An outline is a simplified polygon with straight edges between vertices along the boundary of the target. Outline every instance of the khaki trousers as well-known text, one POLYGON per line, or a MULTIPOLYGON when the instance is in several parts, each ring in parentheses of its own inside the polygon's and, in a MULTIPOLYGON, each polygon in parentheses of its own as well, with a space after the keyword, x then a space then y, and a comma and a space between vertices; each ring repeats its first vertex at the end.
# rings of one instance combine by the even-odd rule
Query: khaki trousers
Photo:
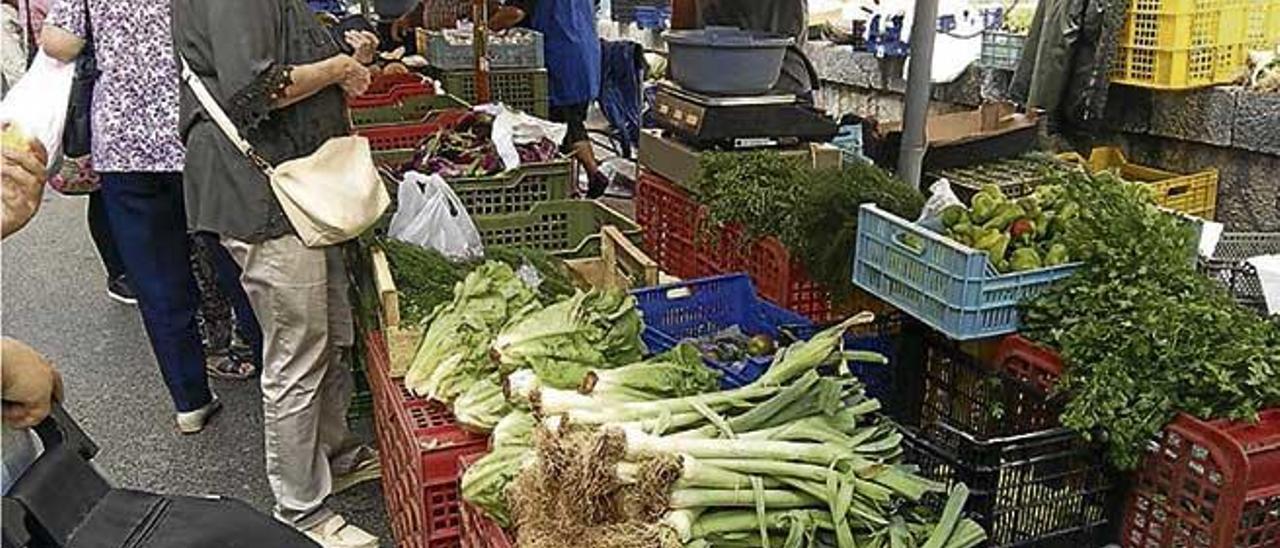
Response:
POLYGON ((303 530, 332 516, 323 504, 332 491, 332 477, 349 471, 361 446, 347 427, 346 414, 354 386, 349 369, 341 365, 342 351, 352 345, 354 336, 345 267, 340 248, 308 248, 295 236, 290 235, 254 245, 225 237, 222 242, 243 270, 241 280, 260 325, 264 338, 261 383, 263 400, 266 473, 276 501, 275 514, 303 530))

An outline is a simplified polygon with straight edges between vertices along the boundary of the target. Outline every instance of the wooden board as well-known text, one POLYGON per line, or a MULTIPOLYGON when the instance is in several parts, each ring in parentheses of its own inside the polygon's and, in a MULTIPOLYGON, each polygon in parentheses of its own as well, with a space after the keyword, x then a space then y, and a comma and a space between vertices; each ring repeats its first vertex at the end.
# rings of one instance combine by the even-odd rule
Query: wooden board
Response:
POLYGON ((389 263, 385 253, 382 249, 376 247, 371 250, 371 259, 375 288, 377 292, 382 314, 383 328, 390 328, 397 327, 400 322, 400 314, 398 300, 398 294, 394 280, 391 274, 389 263))

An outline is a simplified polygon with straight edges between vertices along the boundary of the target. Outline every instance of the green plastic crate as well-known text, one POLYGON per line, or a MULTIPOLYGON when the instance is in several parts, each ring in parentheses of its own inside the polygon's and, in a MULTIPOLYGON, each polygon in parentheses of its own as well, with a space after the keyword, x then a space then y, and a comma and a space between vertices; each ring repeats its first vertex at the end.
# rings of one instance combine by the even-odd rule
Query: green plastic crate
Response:
POLYGON ((600 229, 606 225, 614 225, 632 242, 640 245, 641 229, 635 222, 600 202, 587 200, 562 200, 540 203, 526 213, 473 218, 485 245, 519 246, 543 250, 562 257, 577 257, 598 256, 600 252, 600 229))
MULTIPOLYGON (((549 114, 547 70, 543 69, 521 69, 519 70, 497 70, 490 72, 490 87, 494 101, 501 102, 514 108, 546 119, 549 114)), ((436 77, 441 81, 445 91, 470 103, 476 103, 474 71, 464 70, 460 71, 436 71, 436 77)))
POLYGON ((385 106, 350 108, 351 123, 354 128, 382 125, 397 124, 420 121, 432 112, 452 108, 469 108, 468 104, 459 98, 448 94, 421 94, 401 97, 394 103, 385 106))
POLYGON ((574 162, 569 159, 536 164, 528 164, 496 176, 447 180, 472 217, 525 213, 542 203, 568 199, 574 182, 574 162))
MULTIPOLYGON (((526 165, 495 176, 446 179, 472 217, 483 217, 528 212, 538 204, 570 198, 575 178, 575 163, 570 159, 526 165)), ((396 169, 412 159, 412 149, 374 152, 375 163, 396 169)), ((396 182, 392 181, 389 191, 394 195, 396 182)))

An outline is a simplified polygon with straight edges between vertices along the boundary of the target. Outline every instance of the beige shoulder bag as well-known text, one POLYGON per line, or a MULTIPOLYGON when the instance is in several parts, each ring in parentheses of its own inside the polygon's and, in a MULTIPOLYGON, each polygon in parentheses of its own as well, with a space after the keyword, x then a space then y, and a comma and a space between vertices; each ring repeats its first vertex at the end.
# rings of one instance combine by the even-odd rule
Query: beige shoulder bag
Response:
POLYGON ((286 162, 274 167, 264 160, 241 135, 198 76, 191 70, 185 59, 181 59, 183 80, 193 92, 205 111, 231 142, 266 175, 273 191, 289 221, 305 245, 309 247, 319 247, 337 244, 355 238, 376 223, 391 202, 373 161, 369 144, 365 137, 349 136, 331 138, 311 155, 286 162))

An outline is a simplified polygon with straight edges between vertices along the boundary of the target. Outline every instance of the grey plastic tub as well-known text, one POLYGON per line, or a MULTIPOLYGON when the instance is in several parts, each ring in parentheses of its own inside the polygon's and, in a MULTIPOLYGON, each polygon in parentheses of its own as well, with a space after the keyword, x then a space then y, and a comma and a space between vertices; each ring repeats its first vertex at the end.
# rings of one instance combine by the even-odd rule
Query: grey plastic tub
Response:
POLYGON ((787 47, 794 43, 794 39, 728 27, 707 27, 706 29, 671 31, 664 34, 668 47, 671 76, 676 83, 686 89, 697 92, 728 95, 751 95, 764 93, 770 90, 778 80, 787 47))

